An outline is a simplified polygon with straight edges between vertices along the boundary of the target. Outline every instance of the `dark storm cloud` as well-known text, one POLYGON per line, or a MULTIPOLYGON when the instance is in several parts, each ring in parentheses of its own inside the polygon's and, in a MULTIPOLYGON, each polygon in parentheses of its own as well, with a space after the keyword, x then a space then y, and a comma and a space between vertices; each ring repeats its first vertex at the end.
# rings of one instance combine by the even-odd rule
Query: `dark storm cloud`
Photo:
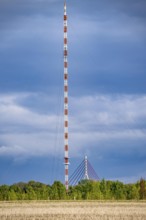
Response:
POLYGON ((10 19, 18 19, 18 17, 22 18, 25 16, 31 16, 31 17, 37 14, 51 16, 56 13, 61 13, 58 8, 59 8, 58 5, 59 1, 61 4, 61 1, 57 0, 20 0, 22 1, 16 0, 1 0, 0 5, 0 12, 1 18, 4 18, 1 21, 2 24, 2 21, 10 22, 14 21, 10 19), (57 8, 56 6, 57 3, 57 8))
POLYGON ((78 88, 80 83, 80 92, 84 92, 88 90, 88 93, 96 92, 119 93, 145 93, 146 75, 145 76, 146 62, 145 56, 146 46, 146 32, 145 25, 146 21, 145 14, 146 7, 144 1, 105 1, 99 2, 91 1, 93 2, 84 1, 85 5, 88 6, 88 14, 85 6, 80 14, 76 19, 72 12, 71 23, 72 27, 70 36, 71 40, 70 50, 71 52, 70 59, 74 61, 70 63, 73 73, 71 76, 71 84, 78 88), (90 11, 92 11, 92 15, 91 17, 90 11), (84 12, 86 16, 83 16, 84 12), (82 49, 86 47, 86 50, 82 49))
MULTIPOLYGON (((0 64, 0 69, 2 78, 1 85, 1 91, 29 91, 50 89, 52 91, 53 80, 61 79, 59 75, 60 71, 58 65, 54 65, 55 61, 54 61, 57 54, 63 55, 62 50, 62 42, 58 44, 58 40, 56 43, 56 37, 61 26, 62 29, 62 23, 57 24, 54 18, 50 19, 50 12, 48 12, 49 16, 48 17, 40 11, 40 15, 35 8, 35 4, 33 4, 35 13, 31 12, 29 16, 23 12, 28 9, 26 8, 31 4, 26 1, 24 5, 19 3, 16 8, 15 2, 12 3, 15 5, 8 4, 11 10, 13 7, 16 11, 16 13, 4 14, 6 16, 0 15, 4 17, 4 21, 2 23, 4 28, 1 27, 2 30, 0 34, 1 43, 0 44, 0 57, 1 55, 0 64), (12 15, 13 19, 10 19, 12 15)), ((52 2, 50 2, 47 4, 49 11, 54 11, 51 6, 52 6, 52 2)), ((61 65, 62 57, 56 61, 61 65)), ((36 4, 39 4, 43 2, 37 1, 36 4)), ((44 10, 47 8, 43 5, 44 10)))
POLYGON ((81 2, 81 1, 76 0, 69 3, 70 5, 71 3, 71 8, 78 10, 82 13, 84 13, 87 15, 91 14, 90 15, 90 19, 94 13, 101 18, 101 15, 103 15, 107 17, 110 15, 115 15, 115 13, 119 13, 119 15, 122 13, 127 14, 130 16, 146 17, 146 13, 145 15, 146 9, 146 4, 145 0, 138 0, 140 1, 134 0, 122 0, 124 1, 118 0, 105 0, 101 1, 93 0, 91 1, 85 0, 81 2), (98 12, 99 14, 96 13, 98 12))
MULTIPOLYGON (((145 72, 146 65, 145 54, 145 43, 146 39, 145 26, 145 1, 139 1, 93 1, 89 2, 88 0, 80 2, 76 1, 72 2, 68 2, 69 24, 69 61, 70 83, 76 89, 71 90, 71 94, 90 92, 100 92, 145 93, 145 72)), ((18 90, 27 91, 48 90, 55 92, 52 87, 56 84, 57 87, 62 82, 60 76, 62 69, 62 18, 63 6, 62 1, 52 1, 40 0, 20 1, 15 0, 11 1, 0 1, 0 11, 1 20, 0 25, 1 30, 0 37, 0 57, 1 55, 0 68, 2 78, 0 86, 1 91, 20 91, 18 90)))

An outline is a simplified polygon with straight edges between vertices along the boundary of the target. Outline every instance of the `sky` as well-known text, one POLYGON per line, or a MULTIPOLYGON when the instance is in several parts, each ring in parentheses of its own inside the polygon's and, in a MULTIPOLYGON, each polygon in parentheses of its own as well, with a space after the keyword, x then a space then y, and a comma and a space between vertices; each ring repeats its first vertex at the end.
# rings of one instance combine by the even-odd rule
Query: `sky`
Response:
MULTIPOLYGON (((100 179, 117 180, 127 183, 138 181, 141 177, 146 178, 146 25, 146 0, 140 0, 73 0, 67 0, 68 28, 68 48, 69 54, 68 58, 69 84, 69 155, 70 159, 69 174, 70 176, 86 155, 94 168, 100 179)), ((22 181, 27 182, 31 180, 52 184, 55 179, 64 182, 64 168, 63 159, 64 155, 63 100, 63 12, 64 0, 0 0, 0 184, 11 184, 22 181)))

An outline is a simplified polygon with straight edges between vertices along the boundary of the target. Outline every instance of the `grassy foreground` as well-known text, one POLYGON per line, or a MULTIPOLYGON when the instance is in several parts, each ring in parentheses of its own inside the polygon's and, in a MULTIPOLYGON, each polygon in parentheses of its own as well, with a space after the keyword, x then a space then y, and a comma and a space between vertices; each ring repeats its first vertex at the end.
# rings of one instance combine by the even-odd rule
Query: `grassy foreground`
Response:
POLYGON ((0 220, 68 220, 66 219, 75 220, 146 220, 146 203, 138 202, 98 202, 93 201, 81 202, 77 201, 73 202, 69 201, 61 202, 46 201, 42 202, 0 202, 0 220))

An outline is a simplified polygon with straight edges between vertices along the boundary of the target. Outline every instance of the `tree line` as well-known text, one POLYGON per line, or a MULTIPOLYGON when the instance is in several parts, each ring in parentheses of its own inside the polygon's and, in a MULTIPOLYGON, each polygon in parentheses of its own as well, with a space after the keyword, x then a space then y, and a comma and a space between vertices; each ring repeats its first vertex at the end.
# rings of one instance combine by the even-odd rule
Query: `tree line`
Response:
POLYGON ((106 180, 100 180, 102 181, 83 180, 78 183, 78 185, 69 187, 68 193, 67 193, 64 185, 60 181, 56 181, 51 185, 47 185, 39 182, 31 181, 27 183, 19 182, 21 183, 14 184, 10 186, 6 185, 0 185, 0 201, 23 200, 142 200, 146 199, 146 180, 142 179, 135 183, 129 184, 125 184, 121 182, 117 181, 112 181, 106 180))

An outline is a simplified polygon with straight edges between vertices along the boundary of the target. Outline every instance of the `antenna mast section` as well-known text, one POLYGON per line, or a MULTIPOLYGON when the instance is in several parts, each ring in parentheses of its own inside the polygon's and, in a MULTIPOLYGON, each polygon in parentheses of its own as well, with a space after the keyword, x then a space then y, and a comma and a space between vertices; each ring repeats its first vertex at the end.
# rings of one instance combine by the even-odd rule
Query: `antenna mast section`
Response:
POLYGON ((69 149, 68 146, 68 61, 67 56, 68 58, 67 40, 67 15, 66 8, 67 10, 66 4, 66 0, 64 2, 64 150, 65 154, 64 156, 65 174, 65 183, 66 191, 68 191, 68 186, 69 182, 68 171, 69 164, 68 149, 69 149))

